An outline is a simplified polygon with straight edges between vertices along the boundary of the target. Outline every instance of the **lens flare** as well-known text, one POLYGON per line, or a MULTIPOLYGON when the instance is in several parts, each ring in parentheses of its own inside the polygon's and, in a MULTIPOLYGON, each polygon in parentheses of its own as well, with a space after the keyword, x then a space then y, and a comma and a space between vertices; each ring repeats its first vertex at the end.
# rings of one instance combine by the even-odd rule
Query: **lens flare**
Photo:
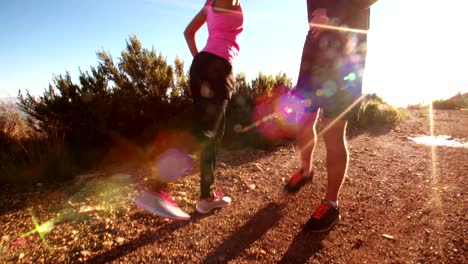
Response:
POLYGON ((82 221, 90 218, 88 217, 97 213, 115 216, 123 212, 127 212, 131 205, 131 198, 135 191, 131 176, 127 174, 115 174, 110 177, 95 177, 86 179, 87 182, 83 185, 83 180, 77 180, 72 188, 79 186, 80 190, 71 197, 68 198, 63 209, 59 212, 57 216, 40 224, 38 220, 31 209, 30 214, 35 228, 23 234, 17 239, 11 242, 11 247, 16 248, 28 242, 37 233, 42 241, 42 242, 51 253, 54 250, 49 246, 46 235, 57 229, 59 224, 65 221, 82 221))
POLYGON ((345 32, 349 32, 363 34, 368 34, 368 30, 357 29, 339 26, 335 26, 324 24, 313 23, 309 23, 311 27, 315 27, 330 30, 332 30, 345 32))
POLYGON ((300 106, 300 101, 296 96, 291 95, 290 90, 283 87, 277 87, 270 92, 272 93, 258 97, 254 111, 254 115, 253 117, 254 123, 247 128, 256 128, 266 139, 277 139, 289 137, 293 135, 295 130, 295 125, 297 117, 296 113, 300 106))
POLYGON ((305 113, 305 109, 312 106, 312 100, 304 98, 301 94, 292 92, 288 89, 281 87, 275 89, 269 94, 259 97, 254 108, 253 123, 244 127, 237 123, 232 129, 237 133, 246 133, 254 129, 260 132, 265 138, 272 139, 286 138, 294 135, 297 122, 300 122, 303 118, 305 113))
POLYGON ((317 91, 317 96, 332 97, 338 90, 338 86, 336 82, 334 81, 328 80, 330 81, 326 81, 323 85, 323 88, 317 91), (321 94, 318 93, 320 90, 321 92, 321 94))
POLYGON ((345 81, 355 81, 357 78, 356 74, 352 72, 353 73, 350 73, 346 76, 344 78, 345 81))
POLYGON ((22 235, 21 237, 25 243, 27 241, 25 238, 30 236, 34 234, 34 233, 38 233, 43 243, 47 249, 51 252, 52 252, 52 248, 49 246, 47 241, 45 237, 45 234, 51 232, 54 227, 54 223, 52 221, 48 221, 41 225, 40 225, 38 221, 34 215, 32 210, 30 210, 31 217, 35 227, 35 229, 22 235))
POLYGON ((171 181, 176 180, 184 177, 190 172, 193 166, 193 158, 190 154, 183 150, 178 148, 173 148, 166 151, 159 156, 156 166, 157 174, 161 176, 164 180, 171 181))
POLYGON ((135 193, 135 189, 131 183, 132 179, 130 175, 126 174, 115 174, 108 179, 103 179, 102 181, 96 182, 94 187, 96 200, 96 205, 92 206, 86 206, 80 208, 79 213, 87 213, 93 211, 104 211, 110 214, 115 214, 119 215, 128 212, 130 209, 130 200, 133 193, 135 193))
POLYGON ((30 236, 26 237, 22 238, 24 237, 22 237, 16 240, 11 243, 11 246, 14 248, 21 246, 23 244, 24 244, 30 240, 30 236))

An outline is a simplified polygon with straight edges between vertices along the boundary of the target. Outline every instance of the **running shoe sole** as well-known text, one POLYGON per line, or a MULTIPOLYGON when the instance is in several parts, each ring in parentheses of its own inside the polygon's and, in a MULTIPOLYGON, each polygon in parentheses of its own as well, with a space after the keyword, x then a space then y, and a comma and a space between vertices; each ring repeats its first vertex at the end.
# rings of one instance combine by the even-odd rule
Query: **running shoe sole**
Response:
MULTIPOLYGON (((309 228, 309 231, 313 233, 321 233, 330 231, 333 227, 335 227, 337 223, 338 223, 341 218, 341 216, 340 216, 335 220, 327 227, 322 229, 314 230, 309 228)), ((307 225, 306 226, 308 229, 307 225)))
POLYGON ((196 211, 202 214, 204 214, 208 213, 213 210, 226 207, 231 204, 231 200, 232 201, 230 197, 223 197, 228 200, 224 201, 224 205, 223 203, 221 203, 218 205, 214 206, 211 208, 207 210, 202 209, 199 205, 199 203, 197 203, 196 207, 196 211))
POLYGON ((133 202, 138 206, 142 208, 147 211, 162 217, 173 220, 183 220, 185 221, 190 220, 190 215, 182 216, 173 215, 166 212, 156 210, 153 206, 147 204, 137 199, 134 199, 133 202))
POLYGON ((205 214, 211 212, 213 210, 226 207, 230 204, 225 204, 227 205, 222 205, 214 207, 208 210, 204 210, 198 207, 198 204, 196 207, 197 212, 202 213, 200 214, 205 214))

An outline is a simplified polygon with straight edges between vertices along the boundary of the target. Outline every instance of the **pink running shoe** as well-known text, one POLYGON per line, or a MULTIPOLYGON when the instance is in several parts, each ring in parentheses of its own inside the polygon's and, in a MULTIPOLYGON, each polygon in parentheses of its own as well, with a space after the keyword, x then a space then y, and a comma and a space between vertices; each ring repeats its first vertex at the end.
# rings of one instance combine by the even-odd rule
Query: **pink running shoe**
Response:
POLYGON ((190 215, 183 211, 178 205, 172 198, 168 192, 161 190, 157 192, 150 192, 144 191, 137 197, 133 199, 134 203, 140 207, 150 212, 160 216, 166 218, 174 220, 190 220, 190 215))
POLYGON ((228 206, 231 202, 231 198, 227 196, 225 196, 223 191, 217 191, 212 193, 212 197, 204 199, 202 199, 198 202, 196 206, 196 210, 200 213, 204 214, 207 213, 216 208, 222 208, 228 206))

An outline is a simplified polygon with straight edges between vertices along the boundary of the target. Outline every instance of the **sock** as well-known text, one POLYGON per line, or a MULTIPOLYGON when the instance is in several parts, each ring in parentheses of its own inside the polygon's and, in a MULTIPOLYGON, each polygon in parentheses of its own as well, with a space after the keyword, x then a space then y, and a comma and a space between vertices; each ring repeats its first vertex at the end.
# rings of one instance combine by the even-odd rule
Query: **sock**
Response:
POLYGON ((323 199, 323 201, 324 203, 329 205, 335 208, 338 208, 338 201, 334 202, 326 199, 323 199))

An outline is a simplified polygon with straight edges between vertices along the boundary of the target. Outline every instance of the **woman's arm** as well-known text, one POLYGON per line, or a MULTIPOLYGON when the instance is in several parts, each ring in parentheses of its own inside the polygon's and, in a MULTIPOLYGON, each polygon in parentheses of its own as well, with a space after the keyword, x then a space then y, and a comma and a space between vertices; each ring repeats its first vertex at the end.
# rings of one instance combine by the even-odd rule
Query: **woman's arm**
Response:
POLYGON ((206 21, 205 5, 197 14, 188 25, 184 32, 184 35, 188 46, 190 51, 193 56, 197 55, 199 51, 198 50, 196 45, 195 36, 196 32, 201 28, 206 21))

